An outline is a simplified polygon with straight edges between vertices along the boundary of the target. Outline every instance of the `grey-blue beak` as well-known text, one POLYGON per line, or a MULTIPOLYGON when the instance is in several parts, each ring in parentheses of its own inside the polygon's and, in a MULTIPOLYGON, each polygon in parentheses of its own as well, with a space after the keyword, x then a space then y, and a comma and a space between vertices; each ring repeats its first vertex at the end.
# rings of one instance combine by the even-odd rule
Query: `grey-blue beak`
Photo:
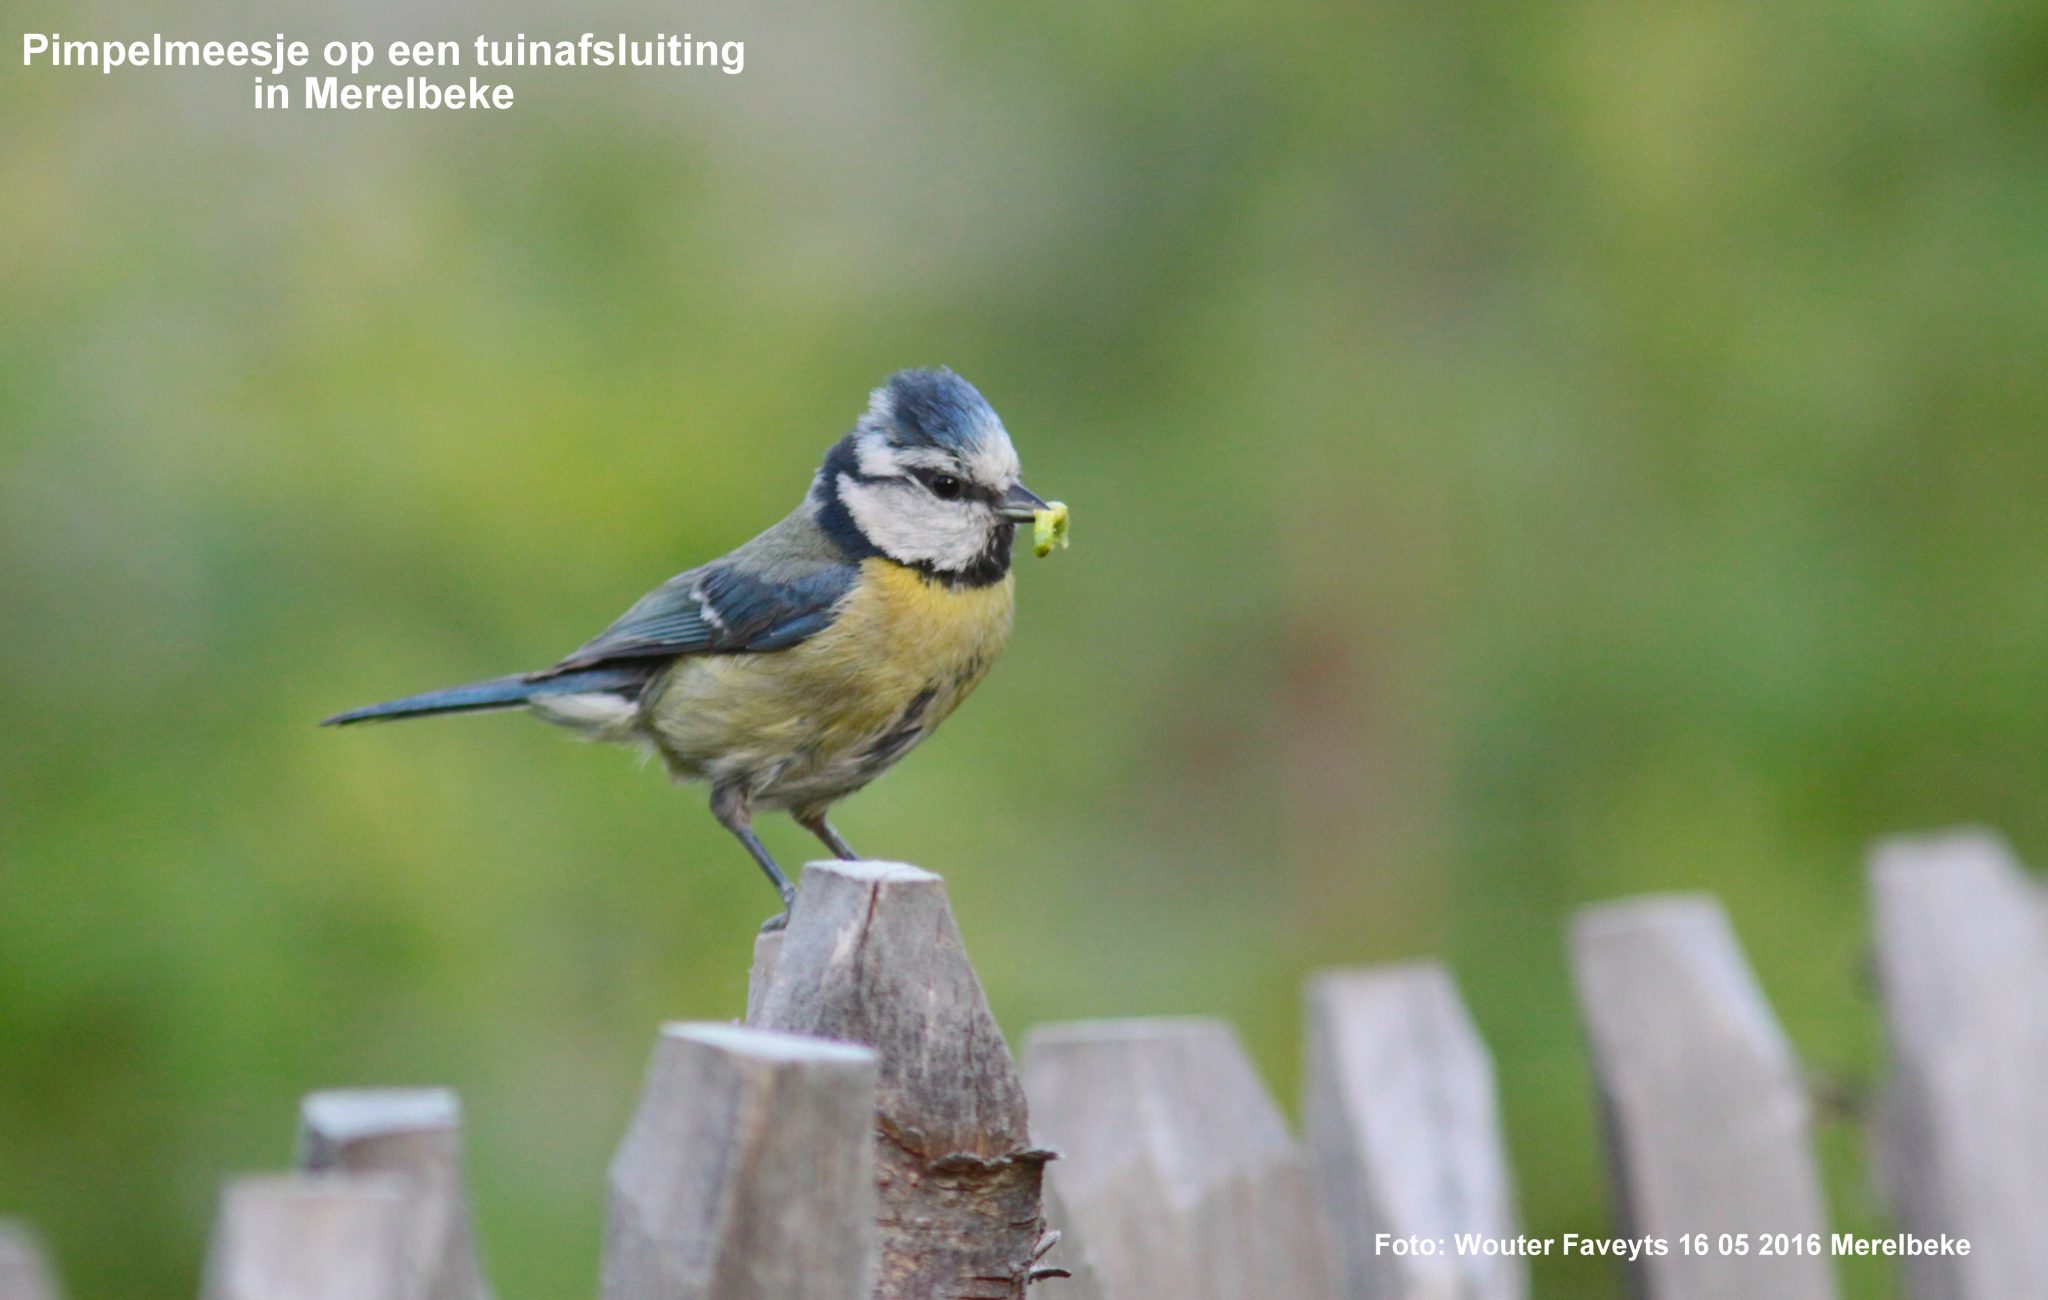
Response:
POLYGON ((1020 483, 1012 486, 998 503, 1006 518, 1018 522, 1031 522, 1038 511, 1048 508, 1046 502, 1020 483))

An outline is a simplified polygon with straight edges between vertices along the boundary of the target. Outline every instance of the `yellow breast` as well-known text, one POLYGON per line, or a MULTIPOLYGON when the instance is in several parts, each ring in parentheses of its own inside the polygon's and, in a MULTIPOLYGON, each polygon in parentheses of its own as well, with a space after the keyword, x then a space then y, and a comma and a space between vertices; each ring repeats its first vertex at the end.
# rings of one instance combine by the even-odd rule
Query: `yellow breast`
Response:
POLYGON ((949 586, 908 567, 875 557, 864 562, 862 578, 839 619, 814 641, 828 657, 835 647, 851 650, 879 642, 890 646, 884 671, 925 681, 936 676, 967 674, 976 681, 1005 646, 1012 627, 1014 608, 1014 577, 1006 574, 999 582, 976 588, 949 586))
POLYGON ((1012 577, 980 588, 949 586, 904 566, 876 558, 864 561, 861 576, 832 625, 797 647, 776 653, 709 656, 681 660, 647 713, 658 743, 679 775, 747 782, 764 806, 828 799, 864 784, 949 714, 979 683, 1007 643, 1015 613, 1012 577))

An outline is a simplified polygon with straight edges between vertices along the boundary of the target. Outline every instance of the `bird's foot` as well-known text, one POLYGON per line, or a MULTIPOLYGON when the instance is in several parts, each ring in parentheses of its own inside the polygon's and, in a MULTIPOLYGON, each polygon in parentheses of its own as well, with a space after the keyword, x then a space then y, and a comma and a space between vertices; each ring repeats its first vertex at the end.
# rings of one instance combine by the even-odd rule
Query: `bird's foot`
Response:
POLYGON ((786 930, 797 899, 797 889, 792 885, 786 883, 781 886, 779 891, 783 902, 783 911, 767 920, 761 927, 761 933, 778 933, 786 930))

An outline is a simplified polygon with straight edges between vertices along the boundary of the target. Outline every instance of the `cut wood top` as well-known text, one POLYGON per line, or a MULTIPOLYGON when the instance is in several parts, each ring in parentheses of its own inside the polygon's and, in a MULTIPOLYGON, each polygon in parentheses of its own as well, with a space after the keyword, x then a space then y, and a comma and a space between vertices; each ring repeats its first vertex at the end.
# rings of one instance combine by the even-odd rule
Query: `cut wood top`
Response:
POLYGON ((1892 1061, 1882 1118, 1883 1170, 1900 1223, 1918 1235, 1952 1234, 1972 1242, 1969 1256, 1916 1256, 1907 1265, 1913 1292, 1930 1300, 2004 1300, 2008 1297, 2048 1295, 2048 918, 2041 889, 1998 838, 1976 830, 1886 841, 1875 847, 1870 868, 1877 966, 1892 1061))
POLYGON ((612 1163, 602 1282, 603 1300, 869 1300, 875 1264, 876 1204, 873 1127, 876 1057, 870 1049, 725 1024, 673 1023, 662 1027, 640 1104, 612 1163))
POLYGON ((1022 1086, 962 943, 939 876, 898 862, 813 862, 804 871, 800 893, 753 1020, 756 1026, 871 1046, 880 1056, 879 1112, 907 1142, 932 1155, 956 1153, 986 1158, 1009 1157, 1028 1144, 1028 1119, 1022 1086))
MULTIPOLYGON (((1809 1105, 1802 1073, 1719 904, 1705 895, 1647 897, 1587 908, 1572 929, 1572 958, 1610 1153, 1617 1225, 1623 1235, 1658 1237, 1782 1233, 1801 1239, 1828 1228, 1817 1170, 1810 1147, 1809 1105)), ((1715 1251, 1703 1256, 1674 1249, 1668 1255, 1644 1255, 1629 1266, 1637 1293, 1655 1300, 1712 1300, 1758 1293, 1779 1300, 1832 1300, 1832 1264, 1825 1254, 1715 1251)))
POLYGON ((1460 1233, 1496 1240, 1516 1237, 1514 1198, 1499 1127, 1492 1063, 1448 970, 1437 962, 1320 972, 1308 982, 1304 1126, 1349 1295, 1385 1300, 1519 1300, 1527 1294, 1526 1268, 1519 1256, 1457 1252, 1398 1254, 1378 1248, 1378 1234, 1453 1242, 1460 1233))
POLYGON ((1163 1193, 1177 1198, 1198 1199, 1212 1182, 1241 1176, 1248 1158, 1292 1156, 1293 1143, 1277 1110, 1227 1022, 1203 1017, 1158 1018, 1066 1022, 1034 1029, 1026 1040, 1029 1086, 1042 1111, 1041 1133, 1062 1155, 1057 1176, 1070 1195, 1091 1179, 1137 1157, 1158 1162, 1163 1193))
POLYGON ((457 1130, 461 1123, 460 1105, 454 1091, 443 1088, 383 1088, 375 1089, 335 1089, 309 1093, 301 1102, 301 1119, 306 1131, 331 1143, 346 1144, 367 1138, 386 1136, 397 1132, 457 1130))
POLYGON ((1204 1017, 1067 1023, 1032 1032, 1026 1045, 1026 1076, 1043 1139, 1062 1153, 1047 1174, 1065 1220, 1051 1226, 1076 1231, 1076 1243, 1102 1295, 1112 1300, 1330 1300, 1335 1294, 1335 1267, 1305 1162, 1229 1025, 1204 1017))

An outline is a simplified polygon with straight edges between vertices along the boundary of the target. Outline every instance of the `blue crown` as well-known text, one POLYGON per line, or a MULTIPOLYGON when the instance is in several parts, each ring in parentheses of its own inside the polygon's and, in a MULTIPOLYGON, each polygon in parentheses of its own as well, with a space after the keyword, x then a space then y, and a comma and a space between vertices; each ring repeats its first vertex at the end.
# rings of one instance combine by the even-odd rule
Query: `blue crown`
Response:
POLYGON ((944 367, 933 369, 908 369, 895 373, 878 393, 872 411, 889 443, 901 447, 927 445, 957 452, 969 451, 1002 426, 991 405, 971 384, 944 367))

